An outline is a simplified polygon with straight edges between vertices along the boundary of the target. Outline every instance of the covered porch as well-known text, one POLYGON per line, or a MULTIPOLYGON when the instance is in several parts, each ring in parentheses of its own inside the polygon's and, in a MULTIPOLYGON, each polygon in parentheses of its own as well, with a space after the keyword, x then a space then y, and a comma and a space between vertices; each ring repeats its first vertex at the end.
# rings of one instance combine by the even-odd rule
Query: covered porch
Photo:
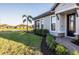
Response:
POLYGON ((78 28, 79 24, 79 9, 78 8, 74 8, 72 9, 66 10, 59 12, 57 12, 55 13, 57 17, 57 28, 58 36, 64 36, 73 37, 77 37, 79 34, 79 26, 78 28))

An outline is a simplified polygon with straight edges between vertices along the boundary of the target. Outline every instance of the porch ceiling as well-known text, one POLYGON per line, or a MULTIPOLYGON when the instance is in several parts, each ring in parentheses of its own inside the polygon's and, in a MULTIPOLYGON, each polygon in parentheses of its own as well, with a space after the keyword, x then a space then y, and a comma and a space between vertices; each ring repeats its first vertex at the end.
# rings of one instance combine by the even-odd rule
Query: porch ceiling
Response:
POLYGON ((71 9, 73 10, 69 10, 62 13, 64 13, 68 14, 75 13, 77 11, 75 9, 71 9))
POLYGON ((76 11, 75 7, 74 9, 67 10, 56 13, 54 14, 69 14, 77 12, 76 11))

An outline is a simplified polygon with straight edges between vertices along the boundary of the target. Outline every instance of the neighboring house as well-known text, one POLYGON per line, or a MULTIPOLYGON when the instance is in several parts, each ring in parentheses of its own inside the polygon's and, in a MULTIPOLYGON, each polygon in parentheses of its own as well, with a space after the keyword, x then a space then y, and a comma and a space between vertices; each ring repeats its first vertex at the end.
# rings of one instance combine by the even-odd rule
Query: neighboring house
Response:
POLYGON ((34 18, 35 20, 35 28, 38 29, 48 29, 50 33, 51 34, 55 36, 65 36, 74 37, 78 35, 79 35, 79 4, 77 3, 56 3, 52 8, 51 10, 44 13, 34 18))
POLYGON ((26 26, 28 25, 20 24, 16 26, 16 28, 21 29, 26 29, 28 27, 26 26))
POLYGON ((5 24, 1 24, 0 27, 0 29, 4 29, 9 27, 9 25, 5 24))
POLYGON ((11 26, 6 24, 1 24, 0 27, 0 29, 4 29, 15 28, 15 26, 11 26))
MULTIPOLYGON (((27 27, 27 25, 23 24, 20 24, 16 26, 12 26, 7 24, 1 24, 0 27, 0 29, 26 29, 27 27)), ((31 25, 28 26, 29 28, 33 28, 33 26, 31 25)))

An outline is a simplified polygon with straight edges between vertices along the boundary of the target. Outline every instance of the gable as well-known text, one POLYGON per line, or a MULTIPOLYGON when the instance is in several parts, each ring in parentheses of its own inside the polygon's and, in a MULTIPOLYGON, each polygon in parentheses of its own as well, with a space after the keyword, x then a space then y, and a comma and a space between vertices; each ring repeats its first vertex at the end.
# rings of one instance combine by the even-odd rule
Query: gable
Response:
POLYGON ((56 12, 69 9, 70 8, 72 8, 76 6, 76 3, 63 3, 59 4, 57 7, 56 5, 55 12, 56 12))

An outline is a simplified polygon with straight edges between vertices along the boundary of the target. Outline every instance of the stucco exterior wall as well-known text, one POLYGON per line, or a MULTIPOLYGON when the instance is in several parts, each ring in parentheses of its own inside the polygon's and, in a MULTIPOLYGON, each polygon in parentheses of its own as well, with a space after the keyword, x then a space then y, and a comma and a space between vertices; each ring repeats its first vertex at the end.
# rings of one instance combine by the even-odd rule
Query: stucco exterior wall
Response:
POLYGON ((48 16, 44 18, 44 29, 48 29, 50 32, 51 20, 51 16, 48 16))
POLYGON ((76 18, 76 32, 73 34, 78 35, 79 35, 79 9, 77 9, 78 16, 76 18))

